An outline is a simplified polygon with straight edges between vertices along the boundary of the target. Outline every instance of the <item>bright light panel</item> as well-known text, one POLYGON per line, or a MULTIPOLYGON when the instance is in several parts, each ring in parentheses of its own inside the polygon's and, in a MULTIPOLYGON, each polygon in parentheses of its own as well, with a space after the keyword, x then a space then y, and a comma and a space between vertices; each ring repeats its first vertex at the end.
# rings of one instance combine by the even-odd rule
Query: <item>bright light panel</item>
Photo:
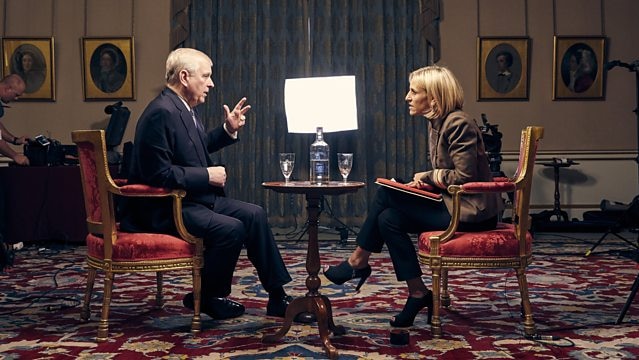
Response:
POLYGON ((322 126, 324 132, 334 132, 358 129, 355 81, 355 76, 335 76, 331 77, 320 77, 285 79, 285 109, 287 120, 288 133, 315 133, 317 127, 322 126))

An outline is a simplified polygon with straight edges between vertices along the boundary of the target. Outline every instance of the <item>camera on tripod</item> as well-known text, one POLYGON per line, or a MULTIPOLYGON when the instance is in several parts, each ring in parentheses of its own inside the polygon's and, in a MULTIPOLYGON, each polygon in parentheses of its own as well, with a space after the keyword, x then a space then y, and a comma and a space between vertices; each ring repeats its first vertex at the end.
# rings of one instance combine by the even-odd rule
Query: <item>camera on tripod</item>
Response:
POLYGON ((503 159, 501 155, 502 139, 502 133, 498 131, 498 125, 493 125, 488 122, 486 115, 482 113, 481 116, 483 125, 478 126, 482 132, 482 136, 489 160, 490 169, 493 176, 504 176, 504 173, 501 171, 500 166, 503 159))

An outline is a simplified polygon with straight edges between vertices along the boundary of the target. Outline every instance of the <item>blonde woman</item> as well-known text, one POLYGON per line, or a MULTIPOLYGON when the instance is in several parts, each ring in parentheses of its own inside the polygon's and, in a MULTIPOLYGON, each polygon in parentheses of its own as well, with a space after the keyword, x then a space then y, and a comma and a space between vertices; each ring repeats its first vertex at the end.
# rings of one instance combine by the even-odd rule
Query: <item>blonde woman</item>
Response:
MULTIPOLYGON (((436 188, 441 191, 444 201, 436 202, 383 187, 379 188, 371 205, 365 221, 357 237, 357 247, 347 260, 336 266, 325 267, 324 274, 333 283, 340 284, 353 279, 359 279, 358 290, 373 271, 368 263, 371 253, 380 253, 385 243, 388 249, 398 281, 406 281, 408 288, 408 298, 402 311, 391 319, 390 324, 395 327, 408 327, 412 325, 417 314, 424 308, 428 308, 427 321, 431 321, 432 293, 421 279, 422 272, 410 234, 431 230, 445 229, 449 225, 452 199, 445 190, 450 185, 478 181, 490 181, 492 178, 481 132, 475 121, 462 111, 464 101, 462 88, 453 73, 445 67, 427 66, 411 73, 409 77, 410 87, 405 97, 410 115, 418 119, 424 118, 429 122, 428 130, 431 170, 416 172, 408 185, 417 188, 436 188)), ((463 197, 460 230, 483 229, 492 229, 496 227, 499 202, 498 194, 480 194, 463 197)))

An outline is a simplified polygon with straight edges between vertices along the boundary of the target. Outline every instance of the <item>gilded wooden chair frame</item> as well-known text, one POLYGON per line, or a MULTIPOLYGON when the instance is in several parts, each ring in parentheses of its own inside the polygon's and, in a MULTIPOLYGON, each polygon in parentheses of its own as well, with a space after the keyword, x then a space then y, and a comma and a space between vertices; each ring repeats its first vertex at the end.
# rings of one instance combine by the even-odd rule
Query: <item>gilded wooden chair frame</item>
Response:
POLYGON ((431 327, 433 337, 438 338, 442 336, 442 327, 440 315, 440 304, 446 307, 450 306, 450 295, 448 291, 448 269, 476 269, 511 268, 515 270, 517 276, 524 318, 523 323, 525 336, 532 336, 536 334, 529 297, 525 269, 532 259, 532 250, 526 239, 530 225, 529 207, 534 165, 538 143, 543 137, 543 127, 530 126, 522 129, 518 167, 516 173, 511 178, 500 178, 488 183, 469 183, 462 185, 450 185, 447 190, 452 195, 453 203, 453 209, 449 226, 444 232, 436 234, 436 232, 424 233, 419 237, 427 236, 430 241, 430 251, 421 250, 422 239, 420 239, 419 259, 421 263, 430 267, 432 274, 433 308, 431 327), (505 193, 514 191, 515 195, 513 205, 513 224, 514 235, 519 245, 518 253, 512 256, 484 257, 441 256, 440 247, 455 237, 460 217, 460 200, 463 195, 484 192, 496 192, 505 193))
MULTIPOLYGON (((83 307, 81 311, 81 319, 87 321, 90 317, 90 302, 97 270, 105 271, 103 300, 96 341, 101 342, 108 340, 109 314, 113 283, 116 273, 141 272, 156 272, 157 287, 156 292, 156 306, 163 306, 162 283, 164 272, 176 270, 191 270, 193 280, 194 312, 191 324, 191 332, 196 335, 201 329, 200 305, 201 299, 201 270, 203 266, 203 240, 190 234, 185 228, 182 216, 182 200, 187 193, 183 190, 173 190, 140 185, 126 185, 126 181, 112 178, 108 165, 104 130, 78 130, 72 132, 72 141, 78 145, 89 236, 94 235, 102 238, 104 247, 103 255, 99 257, 87 255, 88 275, 83 307), (116 223, 114 205, 114 195, 126 197, 172 197, 174 220, 179 236, 172 236, 177 241, 184 241, 190 244, 192 256, 157 260, 134 259, 127 261, 113 261, 114 246, 117 246, 119 232, 116 223), (97 183, 99 200, 99 210, 91 203, 91 196, 95 196, 95 190, 89 187, 92 182, 97 183), (92 167, 91 161, 95 164, 97 179, 88 179, 91 173, 82 167, 92 167), (83 155, 82 147, 88 147, 90 156, 83 155), (92 209, 100 213, 96 215, 91 213, 92 209)), ((148 236, 169 236, 166 234, 141 234, 148 236)))

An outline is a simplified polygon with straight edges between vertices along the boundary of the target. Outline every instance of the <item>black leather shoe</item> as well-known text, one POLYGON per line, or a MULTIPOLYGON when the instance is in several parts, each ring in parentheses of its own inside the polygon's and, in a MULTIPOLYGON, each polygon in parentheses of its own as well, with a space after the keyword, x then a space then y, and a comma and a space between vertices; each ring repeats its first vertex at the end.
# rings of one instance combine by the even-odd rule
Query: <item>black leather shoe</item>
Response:
MULTIPOLYGON (((285 317, 286 310, 288 306, 293 300, 294 298, 291 296, 286 295, 285 297, 278 299, 273 298, 269 298, 267 305, 267 316, 285 317)), ((294 319, 295 322, 307 324, 316 322, 317 320, 315 314, 307 312, 303 312, 296 315, 294 319)))
POLYGON ((286 312, 287 306, 293 301, 293 297, 287 295, 282 298, 277 299, 273 298, 269 298, 267 305, 267 310, 266 314, 269 316, 284 317, 286 312))
MULTIPOLYGON (((238 317, 244 314, 246 308, 241 304, 227 298, 207 298, 201 300, 201 312, 206 314, 213 319, 220 320, 228 319, 238 317)), ((194 301, 192 293, 187 293, 183 299, 183 305, 190 310, 194 310, 194 301)))

